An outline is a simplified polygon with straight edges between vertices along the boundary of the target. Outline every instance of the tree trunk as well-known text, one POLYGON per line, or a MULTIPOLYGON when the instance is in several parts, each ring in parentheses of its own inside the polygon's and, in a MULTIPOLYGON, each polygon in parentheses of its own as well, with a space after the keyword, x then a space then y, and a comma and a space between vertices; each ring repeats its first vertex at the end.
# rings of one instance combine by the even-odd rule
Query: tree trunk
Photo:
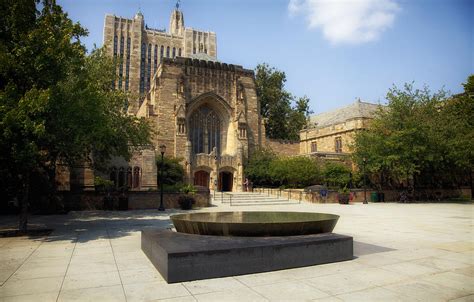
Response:
POLYGON ((21 198, 19 199, 20 203, 19 227, 19 232, 22 233, 27 233, 28 213, 29 189, 30 189, 30 172, 27 172, 23 181, 23 193, 21 198))
POLYGON ((470 169, 469 175, 470 179, 471 195, 471 200, 474 200, 474 184, 473 180, 474 182, 473 176, 474 170, 472 169, 470 169))

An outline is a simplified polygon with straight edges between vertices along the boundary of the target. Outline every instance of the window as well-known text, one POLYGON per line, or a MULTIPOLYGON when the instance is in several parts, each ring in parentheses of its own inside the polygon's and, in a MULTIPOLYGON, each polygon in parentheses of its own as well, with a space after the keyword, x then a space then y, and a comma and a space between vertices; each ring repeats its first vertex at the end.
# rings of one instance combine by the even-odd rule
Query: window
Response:
POLYGON ((140 168, 138 167, 134 167, 133 172, 133 188, 138 188, 140 185, 140 168))
POLYGON ((173 47, 172 52, 172 57, 175 58, 176 56, 176 49, 177 48, 173 47))
POLYGON ((115 57, 117 54, 117 42, 118 44, 117 39, 118 39, 117 35, 114 36, 114 40, 113 53, 115 57))
POLYGON ((151 46, 152 48, 151 44, 148 44, 148 54, 147 71, 147 75, 146 88, 148 92, 150 88, 151 68, 151 49, 152 51, 151 46))
POLYGON ((216 148, 217 154, 220 154, 221 146, 221 122, 219 117, 214 110, 205 105, 200 107, 191 115, 189 124, 190 126, 188 130, 190 140, 192 143, 192 149, 194 154, 203 153, 208 154, 212 152, 213 148, 216 148))
POLYGON ((132 172, 132 168, 130 167, 128 167, 127 172, 127 186, 128 188, 132 188, 133 183, 132 179, 133 181, 132 172))
POLYGON ((178 50, 178 55, 180 58, 182 54, 181 50, 182 51, 180 47, 178 50))
POLYGON ((317 142, 311 142, 311 150, 312 154, 313 152, 317 152, 317 142))
POLYGON ((158 59, 157 55, 158 51, 158 47, 155 43, 154 50, 154 72, 156 72, 157 65, 158 59))
POLYGON ((196 54, 196 48, 194 46, 193 50, 193 54, 196 54))
POLYGON ((169 58, 170 56, 170 49, 169 45, 166 49, 166 57, 169 58))
POLYGON ((139 90, 140 94, 143 94, 145 89, 145 62, 146 44, 142 42, 141 51, 140 72, 140 88, 139 90))
POLYGON ((178 118, 178 134, 184 134, 185 132, 185 119, 183 118, 178 118))
POLYGON ((160 53, 160 59, 163 58, 164 54, 164 46, 161 46, 160 53))
POLYGON ((118 177, 118 188, 121 189, 124 187, 125 181, 125 172, 123 167, 122 166, 119 170, 118 177))
POLYGON ((246 138, 247 136, 247 128, 245 123, 239 123, 238 127, 239 131, 239 138, 246 138))
POLYGON ((130 48, 131 42, 129 36, 127 39, 127 56, 126 63, 125 80, 125 90, 127 91, 129 88, 129 77, 130 59, 130 48))
POLYGON ((342 153, 342 138, 340 137, 336 137, 335 140, 335 152, 338 153, 342 153))
POLYGON ((122 36, 120 40, 120 57, 123 57, 124 49, 124 37, 122 36))

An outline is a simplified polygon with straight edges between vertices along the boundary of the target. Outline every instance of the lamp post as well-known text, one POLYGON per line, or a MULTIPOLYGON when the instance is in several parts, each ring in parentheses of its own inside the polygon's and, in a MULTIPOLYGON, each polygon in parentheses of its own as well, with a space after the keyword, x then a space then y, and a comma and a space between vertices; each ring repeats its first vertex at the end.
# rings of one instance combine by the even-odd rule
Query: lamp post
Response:
POLYGON ((163 174, 164 158, 164 154, 166 150, 166 146, 164 145, 160 145, 159 148, 160 148, 161 158, 161 164, 159 177, 160 187, 160 204, 158 210, 160 211, 164 211, 165 209, 163 203, 163 174))
POLYGON ((364 199, 363 203, 366 204, 368 204, 366 192, 367 191, 366 188, 366 164, 367 160, 364 156, 363 159, 363 168, 364 184, 364 199))

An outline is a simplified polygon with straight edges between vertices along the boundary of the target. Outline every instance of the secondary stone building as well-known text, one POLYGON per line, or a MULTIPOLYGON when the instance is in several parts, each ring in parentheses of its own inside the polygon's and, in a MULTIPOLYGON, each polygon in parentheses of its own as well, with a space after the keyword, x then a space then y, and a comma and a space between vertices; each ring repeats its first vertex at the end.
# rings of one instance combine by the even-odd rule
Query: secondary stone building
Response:
POLYGON ((117 158, 112 161, 110 169, 110 179, 116 182, 117 186, 127 186, 133 190, 146 190, 157 187, 156 179, 155 154, 160 145, 166 145, 166 156, 181 158, 186 173, 185 182, 226 191, 238 191, 242 189, 243 177, 243 163, 253 149, 264 144, 265 132, 255 88, 254 72, 237 65, 217 62, 216 33, 184 27, 184 17, 182 11, 177 8, 171 14, 168 31, 155 29, 147 27, 142 13, 137 13, 132 20, 108 14, 105 18, 104 33, 104 42, 109 54, 118 61, 117 81, 113 83, 115 89, 121 89, 130 92, 132 96, 129 101, 128 113, 146 118, 156 131, 152 148, 135 155, 131 163, 127 163, 117 158))
POLYGON ((339 160, 347 158, 351 151, 350 146, 353 142, 354 135, 356 132, 367 128, 368 124, 373 117, 375 113, 381 105, 364 102, 358 100, 352 104, 332 111, 311 116, 308 127, 300 132, 300 154, 329 159, 339 160))

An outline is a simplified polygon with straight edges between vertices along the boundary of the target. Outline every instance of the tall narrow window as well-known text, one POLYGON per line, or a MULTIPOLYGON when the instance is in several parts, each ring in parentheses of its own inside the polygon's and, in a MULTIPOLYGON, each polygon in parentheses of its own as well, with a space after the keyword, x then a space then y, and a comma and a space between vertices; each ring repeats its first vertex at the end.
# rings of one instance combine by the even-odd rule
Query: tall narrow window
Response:
POLYGON ((155 43, 154 50, 154 73, 156 72, 158 61, 158 47, 155 43))
POLYGON ((119 189, 123 189, 125 184, 125 172, 123 167, 122 166, 119 170, 118 177, 118 187, 119 189))
POLYGON ((128 188, 132 188, 133 183, 132 168, 130 167, 128 167, 127 172, 127 186, 128 188))
POLYGON ((239 123, 238 127, 239 131, 239 138, 247 138, 247 127, 245 123, 239 123))
POLYGON ((182 51, 180 47, 178 50, 178 56, 181 57, 182 55, 182 51))
POLYGON ((177 48, 173 47, 172 52, 172 58, 175 58, 176 56, 176 49, 177 48))
POLYGON ((129 36, 127 39, 127 53, 126 64, 125 81, 125 90, 127 91, 129 88, 129 77, 130 59, 130 51, 131 41, 129 36))
POLYGON ((180 134, 184 134, 185 132, 185 119, 183 118, 178 118, 177 126, 178 130, 179 135, 180 134))
POLYGON ((162 58, 163 58, 164 54, 164 46, 161 46, 160 53, 160 63, 162 58))
POLYGON ((143 94, 145 89, 145 62, 146 44, 142 42, 141 51, 140 70, 140 88, 139 90, 140 94, 143 94))
POLYGON ((117 39, 118 39, 117 35, 114 36, 114 40, 113 53, 115 57, 117 54, 117 43, 118 43, 117 39))
POLYGON ((146 88, 147 92, 148 92, 150 88, 151 70, 151 54, 152 50, 151 48, 151 44, 148 44, 148 53, 147 70, 147 75, 146 88))
POLYGON ((138 167, 134 167, 133 174, 133 188, 138 188, 140 185, 140 168, 138 167))
POLYGON ((170 56, 170 48, 171 47, 167 46, 166 51, 166 57, 169 58, 170 56))
POLYGON ((335 152, 338 153, 342 153, 342 138, 340 137, 336 137, 335 140, 335 152))
POLYGON ((311 142, 311 151, 312 153, 317 152, 317 142, 311 142))

